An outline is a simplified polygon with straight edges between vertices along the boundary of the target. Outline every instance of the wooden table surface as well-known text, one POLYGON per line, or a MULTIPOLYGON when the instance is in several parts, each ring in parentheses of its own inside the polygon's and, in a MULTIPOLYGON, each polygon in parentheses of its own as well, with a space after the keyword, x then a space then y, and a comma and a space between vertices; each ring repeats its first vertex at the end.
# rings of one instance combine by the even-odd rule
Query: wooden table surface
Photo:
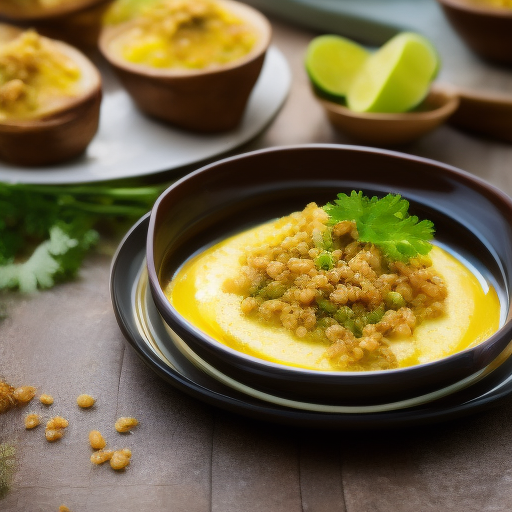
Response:
MULTIPOLYGON (((55 403, 47 409, 37 401, 0 416, 0 512, 53 512, 63 503, 74 512, 166 511, 177 512, 292 512, 509 511, 512 507, 512 401, 506 402, 493 410, 453 422, 411 430, 358 432, 314 432, 262 423, 218 410, 190 397, 159 380, 126 343, 114 317, 108 291, 110 255, 91 254, 77 279, 32 296, 2 295, 0 299, 6 306, 7 317, 0 325, 0 376, 16 385, 29 384, 55 397, 55 403), (91 466, 87 435, 92 428, 102 431, 110 447, 130 447, 134 455, 127 471, 116 473, 107 466, 91 466), (64 438, 54 444, 46 443, 42 426, 26 432, 22 418, 31 410, 46 416, 61 414, 71 422, 64 438), (119 435, 112 426, 118 416, 135 416, 141 423, 131 434, 119 435), (86 392, 98 398, 92 410, 79 410, 75 397, 86 392)), ((342 143, 351 142, 333 131, 310 92, 302 64, 304 51, 313 33, 273 19, 274 41, 288 59, 294 78, 288 101, 266 133, 238 151, 278 145, 317 142, 342 143)), ((444 126, 422 140, 400 150, 449 163, 484 178, 512 196, 512 146, 467 135, 444 126)), ((485 83, 486 65, 478 72, 485 83)), ((457 52, 467 51, 457 42, 457 52)))

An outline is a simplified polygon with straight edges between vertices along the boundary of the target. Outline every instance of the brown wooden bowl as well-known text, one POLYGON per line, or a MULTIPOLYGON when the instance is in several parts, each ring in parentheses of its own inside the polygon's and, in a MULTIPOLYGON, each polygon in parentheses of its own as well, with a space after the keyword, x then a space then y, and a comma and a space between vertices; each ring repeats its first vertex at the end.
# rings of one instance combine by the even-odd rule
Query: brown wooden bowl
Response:
POLYGON ((101 18, 112 0, 75 0, 75 1, 49 8, 37 7, 26 8, 26 6, 11 4, 0 0, 0 20, 26 27, 35 27, 40 33, 49 37, 58 39, 83 48, 90 48, 96 46, 101 28, 101 18))
POLYGON ((473 0, 438 0, 450 23, 464 41, 474 52, 482 57, 499 63, 512 64, 512 8, 497 7, 473 0))
POLYGON ((490 137, 507 142, 512 143, 512 94, 509 95, 486 92, 473 91, 468 89, 456 88, 456 92, 459 98, 460 104, 458 109, 450 118, 448 123, 460 129, 476 134, 490 137))
POLYGON ((419 107, 415 111, 403 113, 363 113, 355 112, 344 106, 322 98, 316 95, 316 97, 324 108, 330 122, 338 130, 359 142, 372 145, 385 146, 393 146, 411 142, 428 133, 440 125, 457 110, 459 103, 457 95, 449 90, 433 89, 419 107))
MULTIPOLYGON (((28 119, 0 120, 0 159, 17 165, 30 166, 42 166, 61 162, 77 156, 83 152, 98 129, 101 98, 101 78, 97 69, 80 51, 60 41, 53 41, 57 48, 76 62, 82 71, 83 92, 79 97, 71 98, 56 109, 43 110, 35 117, 28 119)), ((17 36, 22 31, 12 26, 0 24, 0 42, 5 42, 17 36)))
POLYGON ((260 13, 247 5, 229 0, 223 0, 218 2, 241 18, 251 23, 259 33, 259 38, 253 49, 245 57, 221 67, 198 70, 168 69, 159 69, 148 66, 130 63, 111 50, 111 42, 120 34, 133 26, 133 21, 114 26, 106 27, 101 33, 99 43, 100 51, 113 67, 119 78, 138 107, 147 114, 182 128, 202 132, 221 132, 235 128, 240 122, 250 95, 260 73, 271 37, 271 26, 267 19, 260 13))

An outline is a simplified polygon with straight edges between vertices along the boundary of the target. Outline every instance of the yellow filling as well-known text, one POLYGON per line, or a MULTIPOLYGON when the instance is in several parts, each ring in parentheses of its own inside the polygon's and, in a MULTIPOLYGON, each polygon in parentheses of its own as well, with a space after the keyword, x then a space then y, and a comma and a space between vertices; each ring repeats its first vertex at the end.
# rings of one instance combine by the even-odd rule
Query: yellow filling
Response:
POLYGON ((157 68, 174 68, 199 69, 226 64, 239 59, 249 53, 257 40, 257 34, 254 28, 225 9, 219 4, 210 0, 164 0, 151 4, 141 12, 132 28, 125 31, 111 42, 113 50, 129 62, 157 68))
POLYGON ((23 33, 13 40, 0 46, 0 119, 21 119, 33 117, 59 107, 66 100, 79 94, 79 87, 81 75, 80 69, 74 61, 65 55, 49 40, 40 37, 36 32, 30 30, 23 33))
MULTIPOLYGON (((334 370, 326 354, 327 346, 299 338, 283 327, 263 324, 243 313, 240 306, 242 298, 239 294, 223 292, 223 284, 228 279, 237 276, 240 270, 240 260, 247 247, 265 243, 273 244, 279 234, 279 220, 250 230, 225 240, 186 262, 176 275, 163 289, 172 304, 184 318, 218 341, 238 351, 272 362, 309 369, 330 371, 334 370)), ((430 255, 435 269, 444 279, 448 291, 445 313, 438 318, 426 320, 415 328, 412 336, 404 339, 389 340, 389 347, 396 357, 399 368, 440 359, 484 341, 499 328, 500 306, 496 292, 491 285, 484 290, 475 275, 462 263, 439 247, 434 247, 430 255)))

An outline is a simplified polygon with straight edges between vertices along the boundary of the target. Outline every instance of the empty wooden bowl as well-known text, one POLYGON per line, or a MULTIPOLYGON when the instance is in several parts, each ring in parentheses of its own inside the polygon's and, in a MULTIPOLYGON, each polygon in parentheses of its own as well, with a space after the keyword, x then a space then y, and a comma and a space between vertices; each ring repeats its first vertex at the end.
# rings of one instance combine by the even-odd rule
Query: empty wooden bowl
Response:
MULTIPOLYGON (((67 98, 56 107, 40 107, 31 118, 7 118, 0 121, 0 159, 17 165, 30 166, 42 166, 61 162, 77 156, 83 152, 95 134, 98 128, 101 98, 101 78, 97 69, 80 51, 60 41, 52 41, 56 48, 75 62, 81 70, 80 87, 81 93, 77 96, 67 98)), ((20 34, 21 30, 8 25, 0 25, 0 44, 10 41, 20 34)))
POLYGON ((512 95, 501 94, 488 92, 473 91, 468 89, 457 88, 456 92, 459 98, 460 104, 458 109, 450 118, 448 122, 452 125, 468 132, 489 137, 507 142, 512 143, 512 95))
POLYGON ((449 90, 433 89, 419 107, 414 111, 403 113, 364 113, 354 112, 344 106, 316 96, 323 107, 332 125, 341 132, 359 142, 371 145, 386 146, 393 146, 411 142, 426 134, 436 128, 452 115, 457 110, 459 103, 458 96, 449 90))
POLYGON ((101 26, 101 19, 104 12, 112 0, 78 0, 68 1, 48 7, 22 2, 3 0, 0 4, 0 20, 22 26, 37 28, 39 32, 49 37, 60 39, 80 47, 90 48, 96 46, 101 26))
POLYGON ((483 0, 438 0, 450 23, 470 49, 482 57, 499 63, 512 64, 512 7, 499 7, 483 0))
POLYGON ((112 47, 112 42, 125 31, 131 29, 136 22, 131 21, 117 25, 105 27, 100 36, 99 46, 102 53, 113 67, 122 83, 138 107, 147 114, 182 128, 202 132, 220 132, 235 128, 240 122, 250 95, 260 73, 271 36, 271 26, 267 19, 260 13, 247 5, 229 0, 223 0, 218 3, 240 18, 248 22, 258 32, 257 41, 249 53, 243 57, 225 65, 200 69, 156 68, 140 64, 134 64, 121 57, 112 47))

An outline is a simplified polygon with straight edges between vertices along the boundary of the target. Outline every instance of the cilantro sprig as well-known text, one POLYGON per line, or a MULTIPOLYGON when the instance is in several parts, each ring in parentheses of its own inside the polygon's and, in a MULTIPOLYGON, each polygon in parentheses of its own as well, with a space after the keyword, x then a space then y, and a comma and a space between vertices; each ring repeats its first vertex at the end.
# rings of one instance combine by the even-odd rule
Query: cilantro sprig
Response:
POLYGON ((412 216, 408 214, 409 202, 399 195, 389 194, 380 199, 376 196, 369 198, 361 192, 352 191, 350 196, 341 192, 333 203, 328 203, 324 207, 330 218, 330 224, 335 224, 342 221, 355 221, 359 235, 359 240, 374 244, 382 250, 385 256, 391 260, 407 262, 415 256, 428 254, 432 246, 429 241, 433 238, 434 226, 430 220, 419 220, 417 216, 412 216))
POLYGON ((121 229, 129 222, 133 222, 150 210, 155 200, 165 187, 161 186, 135 187, 119 187, 104 185, 55 186, 41 185, 9 184, 0 182, 0 289, 11 288, 30 293, 38 288, 49 288, 59 281, 73 277, 78 271, 87 252, 99 239, 98 228, 121 229))

